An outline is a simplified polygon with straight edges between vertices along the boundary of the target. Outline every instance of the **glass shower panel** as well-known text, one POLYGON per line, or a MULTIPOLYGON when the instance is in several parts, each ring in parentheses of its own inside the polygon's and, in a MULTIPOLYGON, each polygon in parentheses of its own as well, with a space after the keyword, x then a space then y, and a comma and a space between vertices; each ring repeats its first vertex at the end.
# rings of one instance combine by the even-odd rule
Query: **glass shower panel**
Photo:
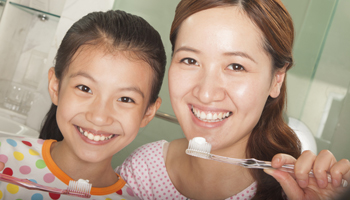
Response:
POLYGON ((349 89, 350 81, 350 65, 348 59, 350 52, 350 15, 347 10, 350 6, 350 1, 344 0, 335 0, 331 1, 319 0, 310 0, 306 6, 305 13, 299 13, 304 10, 292 6, 298 2, 294 0, 285 0, 284 2, 291 13, 292 17, 297 16, 305 16, 301 19, 295 21, 296 25, 296 38, 294 51, 295 59, 295 68, 288 73, 288 106, 287 113, 305 123, 311 131, 315 137, 319 152, 321 149, 330 149, 335 156, 339 159, 344 158, 350 159, 350 127, 347 125, 350 120, 350 112, 344 112, 350 105, 349 89))

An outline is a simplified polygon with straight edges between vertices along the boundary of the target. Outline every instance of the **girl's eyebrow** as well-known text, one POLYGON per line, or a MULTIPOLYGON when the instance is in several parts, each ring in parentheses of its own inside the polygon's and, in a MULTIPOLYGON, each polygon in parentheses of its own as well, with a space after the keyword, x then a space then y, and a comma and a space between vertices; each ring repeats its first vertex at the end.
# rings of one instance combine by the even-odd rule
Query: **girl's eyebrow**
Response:
MULTIPOLYGON (((228 52, 224 53, 224 55, 233 56, 231 55, 236 56, 243 57, 248 59, 254 62, 255 63, 257 63, 253 58, 246 53, 241 51, 231 51, 233 52, 228 52)), ((188 51, 196 53, 200 53, 200 51, 196 49, 190 47, 184 46, 183 46, 179 48, 174 51, 174 54, 180 51, 188 51)))
POLYGON ((144 100, 144 94, 140 89, 139 87, 126 87, 124 88, 119 89, 122 91, 133 91, 140 94, 144 100))
POLYGON ((69 76, 69 78, 74 78, 78 76, 82 76, 89 79, 94 82, 96 82, 96 81, 93 77, 86 73, 81 71, 77 71, 79 72, 74 73, 69 76))
MULTIPOLYGON (((74 73, 69 76, 69 78, 73 78, 78 76, 82 76, 87 78, 96 83, 96 81, 93 77, 86 73, 81 71, 74 73)), ((122 91, 133 91, 140 94, 142 97, 143 98, 144 98, 144 94, 139 87, 125 87, 120 89, 122 91)))

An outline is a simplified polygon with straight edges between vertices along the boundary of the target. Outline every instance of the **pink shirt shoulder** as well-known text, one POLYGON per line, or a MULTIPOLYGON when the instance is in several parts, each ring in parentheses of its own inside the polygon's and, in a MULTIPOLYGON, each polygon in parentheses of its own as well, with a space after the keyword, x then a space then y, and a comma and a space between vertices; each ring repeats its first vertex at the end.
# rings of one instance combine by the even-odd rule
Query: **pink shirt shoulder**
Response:
MULTIPOLYGON (((187 198, 179 193, 172 183, 166 170, 163 155, 163 148, 164 144, 169 142, 161 140, 151 143, 145 144, 137 149, 125 160, 123 164, 116 169, 117 173, 128 183, 138 197, 142 199, 155 200, 165 200, 169 199, 180 200, 186 200, 187 198)), ((237 194, 227 199, 248 200, 252 199, 256 191, 256 181, 244 190, 237 194)))

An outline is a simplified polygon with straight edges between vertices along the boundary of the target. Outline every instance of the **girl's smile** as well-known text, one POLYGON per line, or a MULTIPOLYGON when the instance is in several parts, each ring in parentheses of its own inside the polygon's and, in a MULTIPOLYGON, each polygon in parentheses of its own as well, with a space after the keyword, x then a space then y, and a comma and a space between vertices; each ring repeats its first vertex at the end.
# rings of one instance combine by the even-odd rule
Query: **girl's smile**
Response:
POLYGON ((145 126, 149 121, 154 105, 148 106, 150 97, 153 73, 151 67, 145 62, 129 56, 134 53, 130 52, 116 51, 112 52, 104 47, 96 47, 82 46, 73 57, 72 62, 59 83, 51 73, 50 87, 53 94, 53 103, 57 105, 57 122, 64 137, 61 143, 73 150, 65 152, 65 156, 70 156, 88 162, 98 162, 105 159, 111 159, 114 154, 119 151, 132 141, 136 136, 140 127, 145 126))
POLYGON ((108 141, 118 135, 115 134, 105 133, 98 131, 90 130, 80 127, 76 126, 77 129, 85 141, 89 143, 96 144, 104 144, 111 141, 108 141))

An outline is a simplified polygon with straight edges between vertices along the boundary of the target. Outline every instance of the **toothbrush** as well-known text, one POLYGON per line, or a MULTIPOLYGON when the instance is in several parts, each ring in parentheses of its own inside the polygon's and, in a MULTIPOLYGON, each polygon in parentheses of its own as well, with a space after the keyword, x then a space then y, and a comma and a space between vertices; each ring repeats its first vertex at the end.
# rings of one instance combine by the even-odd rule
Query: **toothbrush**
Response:
POLYGON ((70 181, 67 189, 60 189, 37 184, 27 179, 22 179, 11 176, 4 174, 0 174, 0 181, 4 181, 13 184, 32 190, 39 190, 49 192, 74 196, 84 198, 90 198, 91 196, 90 192, 92 185, 87 181, 80 179, 77 181, 70 180, 72 181, 70 181))
MULTIPOLYGON (((213 154, 210 154, 211 148, 211 144, 207 142, 206 142, 205 138, 201 137, 196 137, 189 141, 189 145, 187 149, 186 150, 186 154, 196 157, 222 162, 226 163, 231 164, 242 166, 246 168, 267 169, 276 169, 271 166, 271 162, 258 160, 253 158, 245 159, 239 159, 226 157, 213 154)), ((277 169, 283 171, 290 173, 294 173, 294 165, 292 164, 287 164, 285 165, 284 165, 280 168, 277 169)), ((342 186, 345 187, 349 184, 346 180, 342 179, 342 186)), ((328 182, 332 182, 331 176, 329 173, 327 174, 328 182)), ((312 169, 309 173, 310 178, 311 177, 315 177, 314 176, 312 169)))

